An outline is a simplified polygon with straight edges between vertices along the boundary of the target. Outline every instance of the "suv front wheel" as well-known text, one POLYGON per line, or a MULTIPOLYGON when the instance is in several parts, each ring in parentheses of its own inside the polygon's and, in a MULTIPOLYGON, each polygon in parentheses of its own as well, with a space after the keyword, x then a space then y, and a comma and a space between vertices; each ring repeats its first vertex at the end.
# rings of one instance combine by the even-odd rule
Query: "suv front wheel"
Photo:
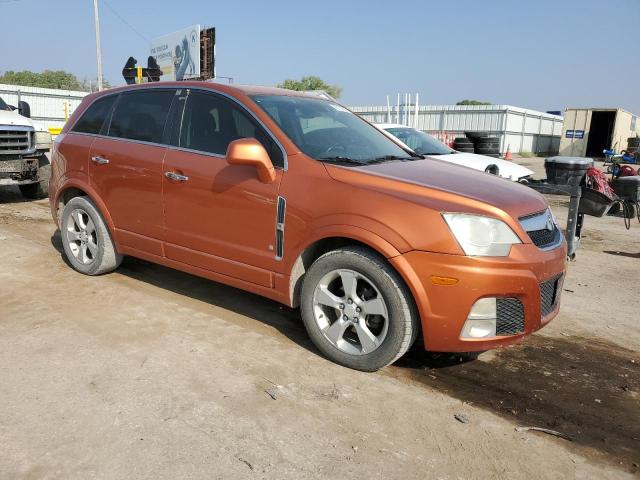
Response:
POLYGON ((88 196, 73 197, 65 206, 61 218, 61 238, 66 256, 74 269, 87 275, 99 275, 116 269, 122 261, 123 256, 117 253, 115 246, 108 229, 101 215, 88 196))
POLYGON ((302 317, 309 336, 318 349, 331 360, 344 366, 364 371, 375 371, 395 361, 407 351, 417 336, 418 322, 413 300, 404 282, 382 257, 365 248, 357 247, 348 247, 326 253, 317 259, 311 266, 305 276, 301 294, 301 307, 302 317))

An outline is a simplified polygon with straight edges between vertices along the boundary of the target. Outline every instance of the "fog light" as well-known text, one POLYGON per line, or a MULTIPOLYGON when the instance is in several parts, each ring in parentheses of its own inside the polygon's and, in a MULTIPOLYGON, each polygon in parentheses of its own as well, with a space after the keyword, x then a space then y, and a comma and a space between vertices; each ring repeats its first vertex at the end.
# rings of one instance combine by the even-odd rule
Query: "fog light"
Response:
POLYGON ((496 298, 484 298, 475 302, 471 309, 460 335, 461 339, 471 339, 496 337, 496 298))

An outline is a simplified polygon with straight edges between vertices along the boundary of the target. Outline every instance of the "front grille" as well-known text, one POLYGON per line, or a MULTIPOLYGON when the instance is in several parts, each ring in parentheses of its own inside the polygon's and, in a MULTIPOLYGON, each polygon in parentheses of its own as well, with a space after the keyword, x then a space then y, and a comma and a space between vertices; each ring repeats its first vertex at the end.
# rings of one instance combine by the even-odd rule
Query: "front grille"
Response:
POLYGON ((550 314, 556 307, 560 295, 559 288, 561 284, 561 275, 550 280, 540 283, 541 313, 543 318, 550 314))
POLYGON ((11 129, 0 128, 0 154, 25 154, 32 153, 33 149, 32 147, 33 143, 33 132, 29 130, 11 129))
POLYGON ((542 249, 551 248, 560 244, 562 239, 562 234, 555 224, 549 208, 546 211, 520 218, 520 223, 529 236, 533 244, 542 249))
POLYGON ((516 298, 496 298, 496 336, 505 336, 519 334, 524 332, 524 310, 522 302, 516 298))
POLYGON ((531 239, 534 244, 538 247, 543 248, 552 244, 553 244, 557 233, 555 226, 554 229, 550 231, 546 229, 538 230, 531 231, 527 232, 531 239))

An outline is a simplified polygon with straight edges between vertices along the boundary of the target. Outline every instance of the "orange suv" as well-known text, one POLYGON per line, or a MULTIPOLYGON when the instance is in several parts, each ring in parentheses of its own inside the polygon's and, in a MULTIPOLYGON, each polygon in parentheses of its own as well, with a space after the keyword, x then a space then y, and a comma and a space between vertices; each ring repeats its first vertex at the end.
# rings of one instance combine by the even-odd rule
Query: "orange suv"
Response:
POLYGON ((317 348, 333 362, 371 372, 395 361, 421 336, 426 351, 480 351, 516 342, 546 324, 558 313, 567 247, 544 198, 531 189, 497 177, 415 154, 336 102, 302 93, 264 87, 234 87, 202 82, 181 82, 123 87, 87 96, 55 141, 49 190, 53 218, 60 229, 66 255, 76 271, 94 276, 117 269, 125 254, 168 266, 259 294, 300 310, 306 329, 317 348))

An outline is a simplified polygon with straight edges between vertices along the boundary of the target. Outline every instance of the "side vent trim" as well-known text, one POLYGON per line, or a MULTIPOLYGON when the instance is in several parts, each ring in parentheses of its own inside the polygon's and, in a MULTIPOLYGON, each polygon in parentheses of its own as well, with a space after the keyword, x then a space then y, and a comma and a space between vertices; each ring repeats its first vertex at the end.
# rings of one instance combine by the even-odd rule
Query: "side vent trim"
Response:
POLYGON ((284 232, 285 228, 286 208, 286 201, 284 197, 278 196, 277 201, 276 224, 276 254, 275 259, 278 261, 282 260, 284 252, 284 232))

